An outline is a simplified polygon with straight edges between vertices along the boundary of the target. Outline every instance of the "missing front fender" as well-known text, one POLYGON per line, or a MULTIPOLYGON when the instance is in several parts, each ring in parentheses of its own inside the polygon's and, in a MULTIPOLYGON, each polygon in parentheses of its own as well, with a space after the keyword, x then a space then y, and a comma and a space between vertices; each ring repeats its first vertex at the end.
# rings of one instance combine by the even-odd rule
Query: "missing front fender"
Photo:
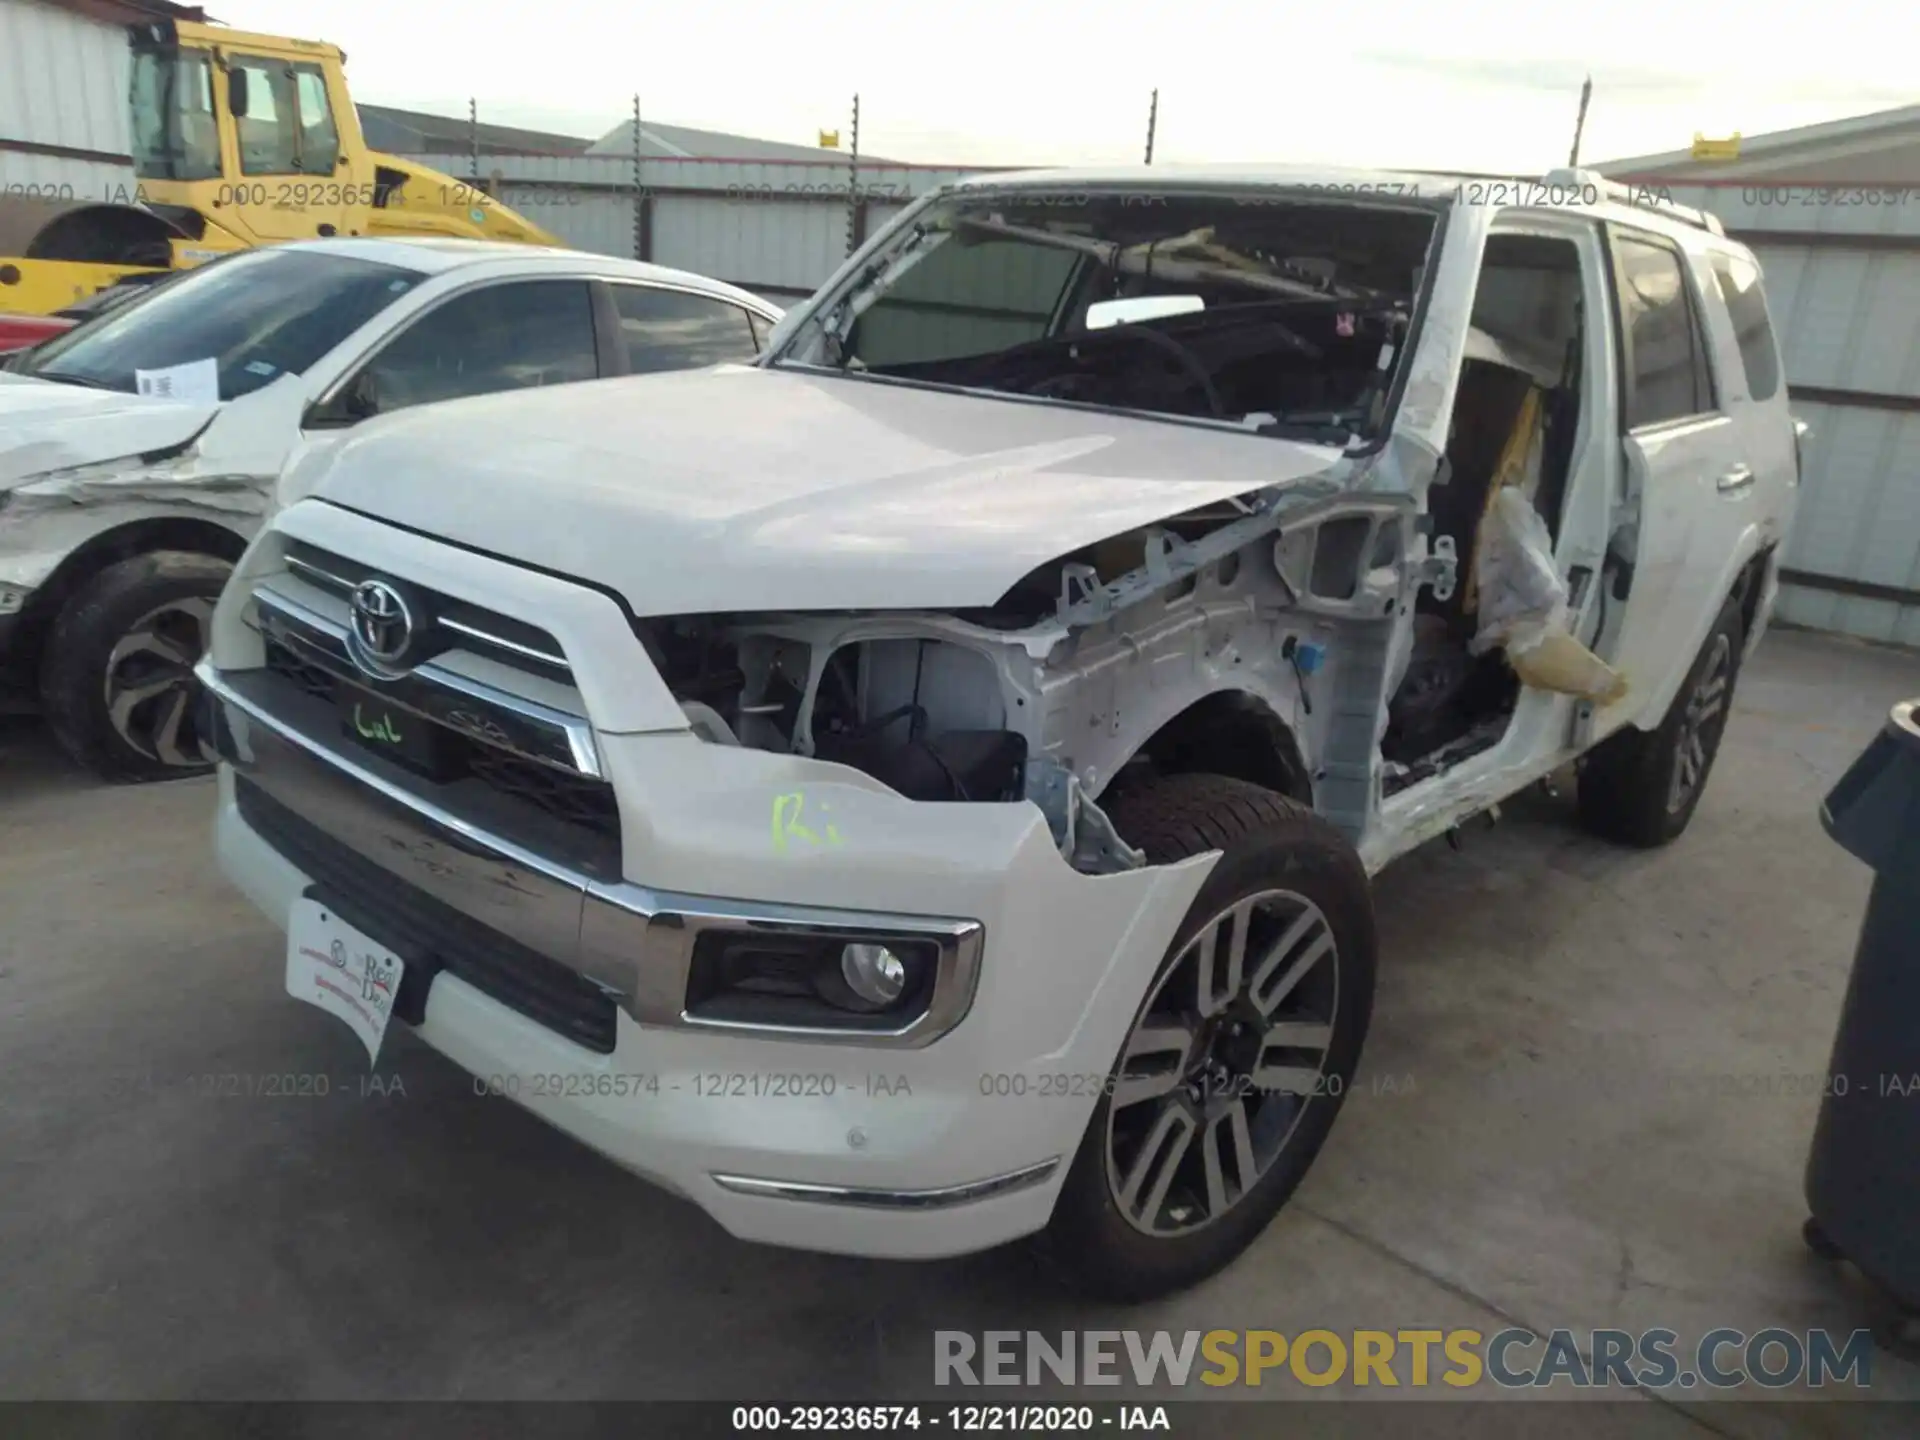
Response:
POLYGON ((1046 759, 1032 759, 1026 764, 1026 796, 1040 807, 1064 856, 1075 869, 1088 874, 1111 874, 1142 867, 1145 863, 1145 853, 1127 845, 1102 809, 1086 794, 1077 775, 1059 762, 1046 759))

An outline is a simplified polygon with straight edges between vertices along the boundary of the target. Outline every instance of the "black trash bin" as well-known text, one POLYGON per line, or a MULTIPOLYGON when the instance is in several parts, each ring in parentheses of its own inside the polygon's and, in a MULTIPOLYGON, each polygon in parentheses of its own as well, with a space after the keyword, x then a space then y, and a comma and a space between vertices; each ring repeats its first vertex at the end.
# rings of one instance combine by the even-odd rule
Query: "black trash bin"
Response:
POLYGON ((1895 705, 1885 728, 1826 797, 1821 820, 1832 838, 1876 872, 1829 1063, 1829 1077, 1809 1156, 1805 1185, 1810 1214, 1805 1233, 1810 1246, 1830 1258, 1847 1258, 1910 1314, 1920 1311, 1920 719, 1920 699, 1895 705))

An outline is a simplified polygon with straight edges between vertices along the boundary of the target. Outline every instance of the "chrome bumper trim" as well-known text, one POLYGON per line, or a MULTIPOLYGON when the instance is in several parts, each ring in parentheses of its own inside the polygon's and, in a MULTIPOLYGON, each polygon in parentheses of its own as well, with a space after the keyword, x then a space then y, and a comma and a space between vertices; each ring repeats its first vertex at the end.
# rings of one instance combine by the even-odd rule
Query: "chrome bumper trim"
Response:
POLYGON ((203 659, 194 672, 211 696, 230 713, 215 729, 219 758, 301 816, 406 884, 587 977, 639 1024, 814 1043, 919 1049, 957 1025, 972 1005, 983 949, 984 927, 972 920, 729 900, 659 891, 624 881, 604 880, 491 832, 379 774, 343 751, 286 723, 203 659), (712 928, 844 936, 851 941, 907 936, 932 940, 940 954, 928 1009, 904 1027, 890 1031, 755 1025, 693 1018, 684 1013, 688 976, 698 935, 712 928))
POLYGON ((1059 1166, 1060 1158, 1056 1157, 1006 1174, 952 1186, 919 1190, 889 1190, 781 1181, 715 1173, 710 1177, 724 1189, 751 1196, 865 1208, 892 1210, 928 1210, 952 1208, 1039 1185, 1048 1179, 1059 1166))

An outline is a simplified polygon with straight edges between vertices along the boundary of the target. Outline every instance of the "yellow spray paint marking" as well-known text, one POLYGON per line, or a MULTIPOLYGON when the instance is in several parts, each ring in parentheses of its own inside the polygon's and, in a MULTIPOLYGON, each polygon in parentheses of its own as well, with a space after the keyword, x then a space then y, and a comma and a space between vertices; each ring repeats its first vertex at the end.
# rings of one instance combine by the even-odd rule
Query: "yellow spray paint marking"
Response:
MULTIPOLYGON (((802 823, 806 804, 804 792, 796 791, 775 796, 772 805, 771 831, 774 848, 779 853, 787 853, 790 842, 796 841, 812 847, 841 845, 842 841, 836 826, 827 822, 818 832, 802 823)), ((822 815, 830 812, 830 807, 823 804, 817 808, 822 815)))

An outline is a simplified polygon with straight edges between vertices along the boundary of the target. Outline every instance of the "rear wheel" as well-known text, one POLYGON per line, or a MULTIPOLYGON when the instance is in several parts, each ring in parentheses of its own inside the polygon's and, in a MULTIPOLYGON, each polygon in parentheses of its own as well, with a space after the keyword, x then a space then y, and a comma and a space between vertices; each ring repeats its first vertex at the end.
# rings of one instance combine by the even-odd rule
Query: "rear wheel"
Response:
POLYGON ((1375 939, 1368 879, 1347 840, 1304 806, 1246 782, 1213 775, 1176 775, 1143 782, 1109 802, 1108 812, 1123 836, 1160 864, 1219 849, 1224 852, 1193 903, 1137 1012, 1065 1181, 1044 1243, 1079 1288, 1110 1299, 1145 1299, 1187 1287, 1229 1264, 1259 1235, 1304 1176, 1329 1132, 1358 1059, 1370 1017, 1374 985, 1375 939))
POLYGON ((1580 818, 1595 833, 1619 843, 1648 848, 1668 843, 1684 831, 1699 803, 1724 732, 1741 658, 1743 623, 1737 601, 1730 599, 1722 609, 1660 727, 1650 731, 1627 729, 1612 735, 1581 760, 1577 795, 1580 818))
POLYGON ((231 569, 227 562, 194 552, 157 551, 118 562, 89 579, 59 612, 47 642, 41 673, 41 699, 54 737, 76 761, 108 779, 141 781, 199 774, 211 767, 201 747, 196 720, 198 686, 191 669, 206 650, 214 605, 231 569))

